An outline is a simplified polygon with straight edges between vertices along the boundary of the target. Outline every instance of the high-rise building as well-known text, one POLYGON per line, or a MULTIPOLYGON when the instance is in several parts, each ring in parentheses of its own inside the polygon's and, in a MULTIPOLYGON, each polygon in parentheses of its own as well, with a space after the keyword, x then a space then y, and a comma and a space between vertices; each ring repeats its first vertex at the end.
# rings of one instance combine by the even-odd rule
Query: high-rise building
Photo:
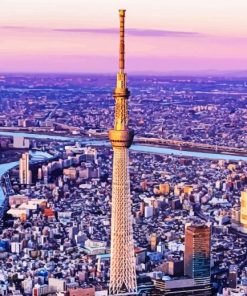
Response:
POLYGON ((152 251, 156 251, 157 245, 157 234, 156 233, 152 233, 150 237, 150 246, 152 251))
POLYGON ((245 189, 245 190, 241 192, 241 197, 240 201, 241 203, 240 207, 237 205, 233 206, 231 213, 231 227, 241 232, 246 234, 247 232, 247 189, 245 189))
POLYGON ((21 158, 19 162, 19 178, 20 184, 27 184, 25 185, 31 184, 31 171, 29 169, 29 153, 24 153, 21 158))
POLYGON ((233 289, 235 289, 237 286, 238 270, 238 266, 236 265, 230 265, 229 269, 228 280, 228 286, 233 289))
POLYGON ((38 179, 41 180, 42 178, 42 174, 43 176, 42 172, 42 168, 39 168, 38 171, 38 179))
POLYGON ((128 100, 130 93, 127 87, 127 76, 125 72, 125 10, 119 10, 120 22, 120 46, 119 69, 117 76, 117 84, 114 92, 115 104, 115 111, 114 128, 109 131, 109 138, 113 147, 113 166, 112 189, 111 234, 111 252, 110 275, 110 284, 109 291, 111 295, 135 295, 137 291, 136 270, 136 266, 134 254, 133 232, 131 206, 130 190, 129 171, 129 160, 128 149, 132 144, 134 136, 134 131, 128 128, 128 100))
POLYGON ((192 225, 186 227, 185 232, 185 242, 184 265, 184 274, 194 279, 197 285, 206 284, 210 284, 210 272, 211 250, 211 227, 204 225, 192 225))
POLYGON ((247 232, 247 194, 247 190, 241 192, 241 204, 240 215, 240 219, 241 227, 244 229, 246 229, 246 231, 243 232, 247 232))

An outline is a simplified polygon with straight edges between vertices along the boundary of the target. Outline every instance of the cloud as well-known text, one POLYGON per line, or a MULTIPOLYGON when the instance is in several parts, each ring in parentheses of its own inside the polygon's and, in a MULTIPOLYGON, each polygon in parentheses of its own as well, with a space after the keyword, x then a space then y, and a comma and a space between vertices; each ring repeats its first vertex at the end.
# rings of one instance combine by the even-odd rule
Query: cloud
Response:
MULTIPOLYGON (((199 33, 195 32, 172 31, 166 30, 146 29, 128 28, 130 29, 126 29, 126 34, 131 36, 148 37, 181 37, 192 36, 196 36, 200 35, 199 33)), ((102 34, 118 34, 119 30, 114 28, 64 28, 66 29, 61 28, 59 29, 54 29, 54 31, 62 32, 79 33, 83 33, 102 34)))
POLYGON ((0 26, 0 30, 17 31, 25 32, 36 31, 47 31, 50 29, 48 29, 37 27, 20 26, 0 26))
MULTIPOLYGON (((102 34, 118 34, 120 29, 116 28, 54 28, 56 29, 50 28, 33 27, 25 26, 0 26, 0 30, 16 31, 21 32, 52 32, 75 33, 79 33, 102 34)), ((138 37, 186 37, 201 36, 202 34, 195 32, 173 31, 166 30, 146 29, 128 28, 130 29, 126 29, 126 35, 138 37)))

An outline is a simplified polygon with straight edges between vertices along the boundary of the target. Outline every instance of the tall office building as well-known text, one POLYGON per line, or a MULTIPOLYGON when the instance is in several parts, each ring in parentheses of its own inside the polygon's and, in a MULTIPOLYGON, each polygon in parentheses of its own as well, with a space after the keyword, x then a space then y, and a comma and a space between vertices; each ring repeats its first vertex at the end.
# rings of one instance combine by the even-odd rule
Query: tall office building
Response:
POLYGON ((194 279, 197 285, 204 285, 210 283, 210 278, 211 244, 211 228, 206 225, 192 225, 186 227, 185 232, 185 242, 184 265, 184 274, 194 279))
POLYGON ((238 277, 238 266, 236 265, 230 265, 229 270, 228 278, 228 282, 229 288, 236 289, 237 285, 238 277))
POLYGON ((245 189, 245 190, 241 192, 241 196, 240 200, 241 206, 236 205, 232 208, 231 223, 232 228, 233 228, 241 232, 246 234, 247 232, 247 189, 245 189))
POLYGON ((110 286, 110 295, 135 295, 137 291, 136 272, 136 267, 134 253, 133 230, 132 221, 130 192, 129 169, 129 160, 128 149, 132 144, 134 136, 134 131, 128 128, 128 99, 130 94, 127 88, 127 76, 124 71, 125 65, 125 10, 119 10, 120 22, 120 46, 119 69, 117 76, 117 84, 114 92, 115 104, 115 110, 114 129, 109 130, 109 138, 113 147, 113 169, 112 192, 111 244, 110 286))
POLYGON ((152 251, 156 251, 157 247, 157 234, 156 233, 152 233, 150 237, 150 243, 151 249, 152 251))
POLYGON ((31 182, 31 173, 29 169, 29 153, 24 153, 21 158, 19 162, 19 178, 20 184, 30 184, 31 182))
POLYGON ((243 230, 243 232, 247 232, 247 190, 241 192, 241 203, 240 216, 240 220, 241 226, 243 230))

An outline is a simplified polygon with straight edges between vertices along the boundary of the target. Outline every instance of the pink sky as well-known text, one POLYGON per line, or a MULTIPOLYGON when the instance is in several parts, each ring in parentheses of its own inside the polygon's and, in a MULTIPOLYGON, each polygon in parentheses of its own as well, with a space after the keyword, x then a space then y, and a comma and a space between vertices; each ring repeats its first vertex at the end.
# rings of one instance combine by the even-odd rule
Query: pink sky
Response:
POLYGON ((247 6, 247 0, 209 0, 205 1, 193 0, 117 0, 0 0, 0 7, 1 14, 0 23, 0 71, 21 72, 116 72, 117 68, 118 38, 117 32, 118 26, 118 8, 127 8, 127 72, 177 72, 215 70, 223 71, 247 70, 247 20, 246 16, 247 6))

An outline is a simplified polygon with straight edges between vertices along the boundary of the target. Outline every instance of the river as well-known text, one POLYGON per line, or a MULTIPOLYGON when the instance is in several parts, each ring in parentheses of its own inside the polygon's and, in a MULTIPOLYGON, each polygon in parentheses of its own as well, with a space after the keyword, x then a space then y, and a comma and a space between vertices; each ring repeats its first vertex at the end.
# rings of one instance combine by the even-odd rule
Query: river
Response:
MULTIPOLYGON (((146 153, 163 154, 183 156, 199 158, 212 159, 217 160, 221 159, 226 160, 233 160, 237 161, 241 160, 243 161, 247 161, 247 156, 227 154, 214 153, 204 152, 191 151, 172 149, 174 148, 159 147, 152 145, 147 145, 133 144, 130 149, 134 151, 146 153)), ((83 139, 80 137, 71 137, 52 135, 37 134, 20 132, 19 133, 11 132, 5 132, 1 131, 0 136, 13 136, 11 137, 18 136, 27 138, 38 139, 46 139, 60 141, 78 141, 81 143, 91 145, 100 146, 105 145, 109 145, 109 142, 106 140, 98 140, 94 138, 87 138, 83 139)))
MULTIPOLYGON (((178 150, 170 148, 160 147, 148 145, 133 144, 130 149, 133 151, 146 153, 163 154, 183 156, 199 158, 219 160, 219 159, 228 160, 233 160, 237 161, 241 160, 243 161, 247 161, 247 156, 222 154, 202 152, 178 150)), ((68 137, 52 135, 37 134, 25 133, 4 132, 0 131, 0 136, 16 136, 34 139, 46 139, 60 141, 67 141, 71 142, 78 141, 81 143, 85 144, 98 146, 107 145, 109 146, 109 142, 105 140, 98 140, 90 138, 83 139, 79 137, 68 137)), ((38 151, 36 152, 30 152, 31 156, 31 163, 35 161, 41 161, 52 157, 53 156, 45 152, 38 151)), ((0 179, 8 171, 18 165, 18 161, 4 164, 0 164, 0 179)), ((5 195, 1 186, 0 187, 0 206, 2 205, 5 198, 5 195)))

